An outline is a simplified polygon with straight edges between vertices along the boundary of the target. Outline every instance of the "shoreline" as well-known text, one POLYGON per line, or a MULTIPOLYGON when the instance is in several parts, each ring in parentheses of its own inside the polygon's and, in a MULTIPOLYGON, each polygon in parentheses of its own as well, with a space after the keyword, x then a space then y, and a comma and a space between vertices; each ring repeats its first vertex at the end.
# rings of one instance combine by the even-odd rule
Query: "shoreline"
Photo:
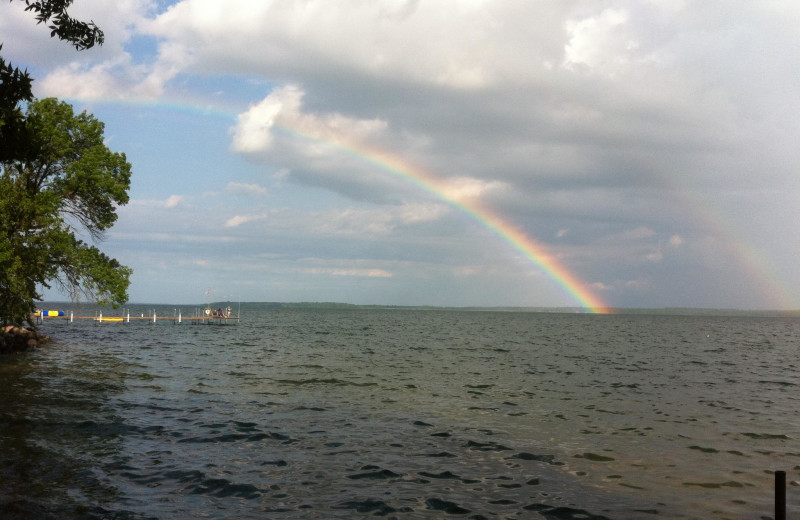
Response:
POLYGON ((50 336, 45 334, 40 333, 34 329, 12 325, 8 325, 0 329, 0 354, 4 354, 29 350, 39 347, 47 343, 51 340, 50 336))

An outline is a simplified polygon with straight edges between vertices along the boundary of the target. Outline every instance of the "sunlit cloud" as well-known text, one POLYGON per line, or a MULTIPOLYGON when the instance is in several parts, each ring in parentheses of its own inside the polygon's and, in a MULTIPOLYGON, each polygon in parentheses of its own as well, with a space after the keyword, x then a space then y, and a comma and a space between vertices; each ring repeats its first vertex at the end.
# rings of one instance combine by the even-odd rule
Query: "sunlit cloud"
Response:
MULTIPOLYGON (((347 117, 337 113, 318 115, 302 112, 301 108, 304 91, 295 86, 287 86, 272 92, 260 102, 252 106, 245 112, 238 116, 237 124, 232 130, 233 137, 231 149, 239 153, 255 154, 269 150, 274 142, 276 129, 284 128, 302 135, 318 140, 326 140, 345 137, 349 140, 366 141, 386 129, 386 123, 377 119, 369 120, 361 120, 347 117)), ((313 156, 325 150, 317 142, 306 142, 305 154, 313 156)))
POLYGON ((596 15, 569 20, 566 24, 566 28, 569 38, 564 50, 564 59, 563 66, 568 69, 575 70, 583 66, 594 69, 599 69, 606 73, 613 71, 616 65, 625 64, 628 60, 628 51, 637 48, 637 43, 633 40, 627 39, 624 25, 629 21, 629 14, 623 9, 609 8, 596 15))
POLYGON ((487 181, 479 179, 466 177, 450 177, 443 182, 443 188, 441 191, 446 198, 458 201, 473 199, 479 199, 488 192, 505 190, 509 188, 509 184, 498 181, 487 181))
POLYGON ((258 215, 238 215, 228 218, 225 222, 225 226, 231 228, 240 226, 247 223, 266 219, 268 216, 264 214, 260 214, 258 215))

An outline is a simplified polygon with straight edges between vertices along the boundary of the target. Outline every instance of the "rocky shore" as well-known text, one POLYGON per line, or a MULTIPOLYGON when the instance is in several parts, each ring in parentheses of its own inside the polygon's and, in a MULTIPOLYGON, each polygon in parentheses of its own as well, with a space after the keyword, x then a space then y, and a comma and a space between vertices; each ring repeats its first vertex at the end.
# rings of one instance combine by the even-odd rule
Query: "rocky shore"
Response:
POLYGON ((10 325, 0 329, 0 354, 26 350, 38 347, 50 341, 50 336, 38 332, 32 329, 10 325))

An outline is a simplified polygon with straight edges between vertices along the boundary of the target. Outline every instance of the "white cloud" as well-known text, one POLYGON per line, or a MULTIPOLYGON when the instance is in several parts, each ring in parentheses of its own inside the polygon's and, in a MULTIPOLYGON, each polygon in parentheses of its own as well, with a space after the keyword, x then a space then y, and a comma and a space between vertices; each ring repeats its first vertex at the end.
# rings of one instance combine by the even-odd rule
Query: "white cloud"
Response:
POLYGON ((147 199, 132 199, 128 204, 129 207, 151 207, 167 209, 174 208, 182 204, 185 200, 185 196, 174 194, 163 200, 147 199))
POLYGON ((236 215, 227 219, 225 222, 225 227, 237 227, 243 224, 251 222, 263 220, 269 217, 265 214, 259 214, 257 215, 236 215))
POLYGON ((596 15, 578 19, 571 19, 566 22, 566 29, 570 39, 565 46, 563 67, 573 70, 582 66, 593 68, 600 68, 606 72, 612 71, 616 66, 627 62, 627 52, 636 48, 637 43, 626 38, 624 28, 629 20, 629 14, 623 9, 609 8, 596 15))
POLYGON ((613 286, 607 284, 602 282, 594 282, 587 285, 593 290, 596 291, 609 291, 613 289, 613 286))
POLYGON ((164 208, 173 208, 177 206, 183 202, 185 196, 179 195, 170 195, 164 203, 164 208))
MULTIPOLYGON (((403 3, 401 8, 395 0, 328 2, 264 2, 255 0, 238 2, 237 9, 207 0, 186 0, 173 7, 150 24, 147 30, 177 45, 185 46, 201 66, 208 67, 211 63, 229 70, 259 68, 281 75, 302 73, 322 68, 346 72, 357 70, 374 77, 405 79, 415 82, 469 89, 486 86, 494 80, 497 63, 508 63, 503 57, 503 40, 496 41, 492 39, 500 24, 486 17, 502 15, 502 7, 495 2, 471 2, 451 1, 403 3), (259 49, 259 52, 231 54, 230 49, 259 49)), ((522 20, 501 20, 515 26, 508 35, 515 38, 525 27, 531 32, 548 29, 541 17, 522 20)), ((553 7, 541 5, 540 11, 554 11, 553 7)))
POLYGON ((268 196, 268 190, 260 185, 251 183, 230 182, 225 186, 225 191, 227 194, 239 196, 264 197, 268 196))
POLYGON ((445 204, 410 204, 367 209, 352 207, 339 208, 303 213, 287 210, 278 210, 248 214, 237 214, 225 220, 225 227, 234 228, 258 221, 260 230, 268 229, 304 235, 335 237, 380 237, 389 235, 394 231, 401 228, 436 221, 451 211, 445 204))
POLYGON ((663 253, 660 248, 658 249, 653 251, 645 255, 645 259, 652 262, 658 262, 662 260, 663 258, 663 253))
POLYGON ((47 64, 53 69, 33 83, 35 95, 39 97, 52 96, 62 98, 87 100, 102 99, 137 99, 154 100, 163 93, 165 84, 175 77, 185 64, 175 61, 162 60, 156 63, 136 63, 124 46, 138 31, 140 26, 147 23, 147 17, 153 6, 151 0, 121 0, 113 2, 102 0, 84 0, 69 7, 70 14, 78 19, 94 21, 104 32, 105 43, 79 53, 70 44, 51 37, 47 25, 37 25, 33 13, 25 11, 17 2, 0 6, 0 32, 4 37, 3 53, 15 60, 34 61, 40 66, 47 64), (6 30, 4 22, 12 23, 13 30, 6 30))
POLYGON ((333 268, 304 268, 297 271, 308 274, 321 275, 343 276, 354 277, 387 278, 392 278, 392 273, 382 269, 355 269, 333 268))
MULTIPOLYGON (((320 251, 302 254, 337 257, 349 244, 370 242, 376 256, 415 255, 431 262, 430 272, 485 281, 494 269, 458 255, 485 246, 485 238, 435 195, 463 202, 478 201, 559 254, 558 258, 610 298, 687 294, 670 300, 708 303, 714 293, 747 301, 759 279, 736 254, 751 240, 772 264, 789 292, 800 294, 800 277, 794 265, 800 251, 793 226, 800 183, 794 167, 800 162, 797 78, 800 72, 791 50, 800 46, 800 3, 787 1, 722 3, 649 0, 522 2, 514 0, 440 0, 242 1, 182 0, 155 16, 161 3, 148 0, 80 0, 73 14, 96 20, 106 31, 107 45, 81 54, 49 37, 16 2, 0 2, 0 32, 4 39, 3 56, 36 70, 35 93, 81 100, 135 100, 192 107, 215 106, 216 112, 196 126, 179 128, 183 116, 154 120, 128 106, 124 117, 108 103, 93 104, 110 117, 115 145, 136 157, 135 172, 159 170, 158 153, 182 154, 192 165, 192 182, 164 182, 161 194, 121 207, 116 237, 166 248, 175 236, 192 245, 178 230, 202 220, 209 239, 216 234, 235 236, 237 249, 278 254, 310 244, 320 251), (135 234, 155 220, 175 226, 160 239, 135 234), (445 267, 437 269, 430 244, 451 240, 445 267), (229 125, 230 154, 211 151, 223 125, 229 125), (702 248, 701 236, 716 236, 721 243, 713 256, 702 248), (189 203, 208 190, 237 197, 207 197, 201 209, 189 203), (149 133, 163 137, 164 147, 138 146, 149 133), (725 284, 719 264, 739 265, 728 269, 741 283, 725 284), (246 182, 219 183, 219 172, 234 172, 246 182), (240 114, 232 126, 227 113, 240 114)), ((326 264, 314 267, 368 272, 374 265, 326 264)), ((193 249, 185 258, 215 258, 193 249)), ((400 270, 386 269, 399 282, 400 270)))
POLYGON ((174 65, 158 64, 154 66, 133 64, 129 54, 123 52, 96 65, 87 65, 76 61, 55 69, 37 83, 37 92, 40 97, 48 96, 89 101, 94 100, 129 100, 154 101, 164 94, 166 84, 180 72, 180 67, 174 65))
POLYGON ((441 193, 448 199, 459 201, 471 200, 478 199, 488 192, 494 191, 505 190, 510 187, 507 183, 499 181, 485 181, 480 179, 465 177, 451 177, 441 182, 441 193))
POLYGON ((448 212, 447 206, 440 204, 432 203, 424 204, 418 203, 416 204, 405 204, 397 208, 393 208, 388 212, 392 217, 405 224, 409 224, 434 221, 438 219, 448 212))
POLYGON ((448 211, 445 205, 438 204, 414 204, 410 205, 391 206, 377 209, 361 209, 351 208, 315 213, 310 220, 317 232, 325 235, 340 236, 344 235, 367 236, 384 236, 401 226, 436 220, 448 211))
POLYGON ((232 130, 233 137, 232 148, 235 152, 254 154, 267 151, 271 148, 275 138, 275 132, 283 130, 309 140, 304 148, 307 155, 312 156, 326 153, 325 141, 344 145, 351 142, 362 143, 369 141, 385 129, 386 123, 377 119, 369 120, 360 120, 333 113, 320 116, 301 112, 301 108, 304 92, 296 86, 289 86, 278 89, 237 117, 237 125, 232 130))

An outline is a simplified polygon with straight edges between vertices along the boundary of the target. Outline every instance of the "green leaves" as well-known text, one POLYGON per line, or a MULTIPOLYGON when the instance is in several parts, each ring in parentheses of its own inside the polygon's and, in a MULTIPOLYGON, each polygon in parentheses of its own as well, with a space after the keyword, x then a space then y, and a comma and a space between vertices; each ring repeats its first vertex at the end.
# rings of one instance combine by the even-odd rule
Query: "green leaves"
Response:
MULTIPOLYGON (((24 158, 28 154, 27 141, 28 137, 19 105, 24 101, 29 101, 33 98, 31 86, 32 81, 27 71, 20 71, 0 57, 0 161, 24 158)), ((66 9, 72 4, 72 0, 47 0, 37 1, 25 0, 25 10, 35 12, 37 23, 45 23, 50 21, 51 36, 70 42, 78 50, 84 50, 104 43, 104 33, 92 22, 81 22, 70 17, 66 9)))
POLYGON ((76 299, 83 297, 117 306, 127 302, 127 289, 132 271, 76 237, 87 232, 96 241, 117 219, 116 208, 128 202, 131 168, 124 154, 111 152, 103 143, 103 123, 85 112, 75 115, 71 106, 54 98, 29 102, 25 123, 29 137, 29 154, 23 159, 0 161, 0 302, 0 318, 3 323, 22 324, 34 309, 34 300, 41 298, 36 289, 55 283, 76 299))
POLYGON ((104 41, 104 34, 94 22, 82 22, 74 19, 68 15, 67 8, 72 4, 72 0, 49 0, 37 1, 25 0, 26 6, 25 10, 35 12, 37 24, 51 22, 53 23, 47 27, 51 30, 51 37, 57 37, 62 40, 68 41, 74 45, 77 50, 84 50, 93 47, 95 43, 102 45, 104 41))
POLYGON ((61 211, 77 220, 96 239, 116 221, 116 206, 127 204, 131 170, 124 154, 112 153, 103 142, 104 124, 85 112, 75 116, 70 105, 51 98, 31 103, 28 112, 28 123, 35 136, 36 159, 30 163, 37 172, 30 180, 40 189, 45 187, 59 192, 62 203, 61 211))
MULTIPOLYGON (((0 321, 4 324, 29 322, 39 288, 55 281, 75 297, 82 295, 107 303, 121 304, 126 301, 131 270, 77 239, 75 234, 84 231, 97 240, 116 220, 116 206, 127 203, 131 169, 124 155, 110 152, 103 142, 103 124, 85 112, 75 117, 71 105, 52 99, 32 101, 31 79, 27 72, 8 64, 0 56, 0 321), (26 115, 20 107, 22 101, 30 101, 26 115)), ((75 20, 66 12, 73 0, 25 0, 25 10, 36 13, 37 23, 49 23, 51 36, 70 42, 79 51, 104 42, 104 34, 94 23, 75 20)))
POLYGON ((0 56, 0 161, 24 155, 26 150, 27 136, 23 114, 17 105, 24 100, 32 99, 31 86, 31 79, 27 73, 6 63, 4 59, 0 56))

